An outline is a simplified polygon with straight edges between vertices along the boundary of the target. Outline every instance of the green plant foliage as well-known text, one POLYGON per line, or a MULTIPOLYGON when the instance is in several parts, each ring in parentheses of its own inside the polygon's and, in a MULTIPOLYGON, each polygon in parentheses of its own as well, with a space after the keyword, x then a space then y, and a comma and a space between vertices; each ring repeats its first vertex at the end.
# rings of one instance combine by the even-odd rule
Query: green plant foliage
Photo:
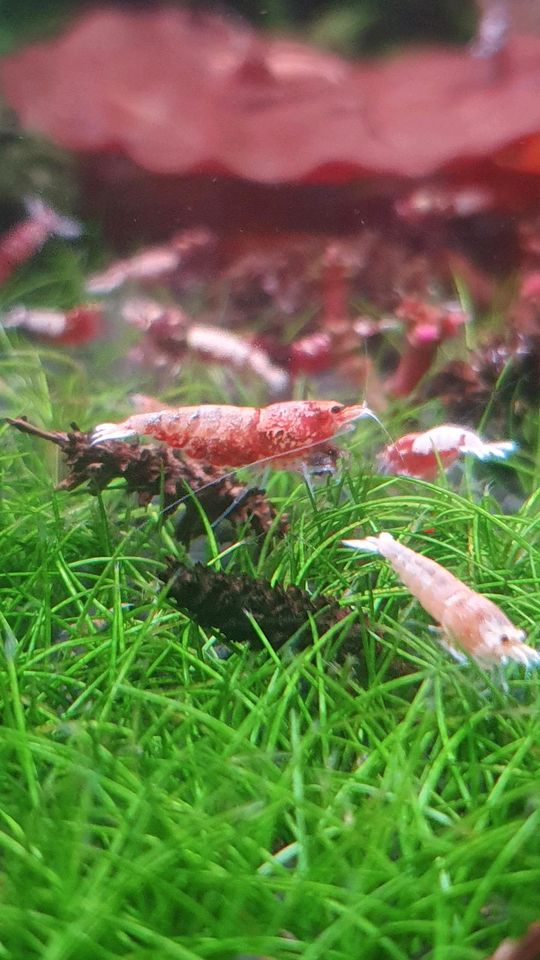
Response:
MULTIPOLYGON (((540 878, 539 675, 512 667, 503 677, 451 661, 430 631, 429 618, 380 559, 355 556, 340 547, 341 538, 389 530, 498 602, 536 647, 540 641, 538 415, 530 413, 519 426, 525 452, 502 465, 466 464, 461 474, 431 483, 377 476, 374 455, 387 438, 364 422, 342 441, 349 451, 341 476, 310 491, 296 474, 272 473, 266 487, 279 516, 288 515, 289 531, 282 539, 238 529, 227 539, 205 519, 207 535, 198 545, 205 561, 219 571, 330 597, 357 614, 320 633, 313 618, 311 645, 276 651, 259 630, 259 650, 232 643, 228 659, 218 657, 222 636, 197 626, 169 600, 162 576, 171 553, 179 563, 191 563, 159 501, 140 509, 118 482, 94 498, 86 490, 55 491, 63 467, 54 448, 0 424, 0 707, 0 960, 245 960, 252 958, 319 960, 482 960, 506 936, 517 936, 537 917, 540 878), (361 648, 366 669, 362 679, 337 652, 345 624, 349 643, 361 648), (399 657, 409 673, 396 677, 391 668, 399 657)), ((34 347, 21 337, 0 330, 0 413, 63 431, 74 420, 84 429, 127 413, 128 392, 151 387, 117 375, 127 344, 116 333, 84 352, 34 347)), ((344 50, 373 49, 417 36, 466 38, 470 12, 462 4, 367 0, 363 3, 238 2, 239 12, 274 29, 296 27, 344 50)), ((80 299, 89 256, 87 243, 65 250, 54 242, 2 288, 0 309, 19 302, 67 308, 80 299)), ((3 49, 12 48, 59 22, 77 4, 21 0, 4 8, 3 49)), ((227 402, 228 381, 219 371, 186 362, 175 402, 227 402)), ((441 420, 436 402, 422 411, 402 406, 384 418, 392 437, 403 433, 412 415, 430 423, 441 420)), ((500 437, 518 433, 509 416, 500 437)), ((246 391, 242 402, 261 402, 246 391)))
MULTIPOLYGON (((531 462, 526 456, 500 467, 468 465, 456 486, 377 477, 372 456, 382 440, 374 427, 361 424, 348 441, 351 456, 341 477, 309 493, 298 476, 275 473, 268 490, 278 509, 290 515, 290 533, 279 541, 238 534, 232 543, 207 540, 208 560, 215 568, 326 594, 360 611, 348 621, 349 640, 362 646, 369 673, 362 681, 334 654, 339 638, 331 629, 300 651, 275 652, 262 640, 260 653, 236 645, 226 661, 215 656, 219 637, 196 626, 168 600, 161 578, 167 554, 187 559, 158 503, 143 511, 114 488, 93 499, 84 492, 54 493, 60 465, 43 442, 2 428, 0 463, 2 474, 0 579, 3 725, 0 733, 2 862, 0 955, 8 960, 167 957, 191 960, 248 956, 333 960, 425 957, 481 960, 503 936, 519 934, 537 915, 537 891, 540 880, 539 677, 513 668, 502 678, 450 660, 429 632, 429 619, 381 560, 355 557, 338 546, 343 536, 388 528, 494 599, 538 642, 538 499, 531 462), (494 481, 520 492, 520 509, 506 517, 490 489, 494 481), (394 677, 388 667, 399 656, 409 662, 410 674, 394 677)), ((4 337, 0 392, 3 411, 59 429, 76 418, 85 428, 118 412, 124 402, 103 356, 90 384, 81 363, 4 337)), ((193 388, 220 400, 218 378, 193 388)), ((114 364, 115 345, 107 344, 107 362, 114 364)), ((398 416, 388 429, 400 431, 398 416)))

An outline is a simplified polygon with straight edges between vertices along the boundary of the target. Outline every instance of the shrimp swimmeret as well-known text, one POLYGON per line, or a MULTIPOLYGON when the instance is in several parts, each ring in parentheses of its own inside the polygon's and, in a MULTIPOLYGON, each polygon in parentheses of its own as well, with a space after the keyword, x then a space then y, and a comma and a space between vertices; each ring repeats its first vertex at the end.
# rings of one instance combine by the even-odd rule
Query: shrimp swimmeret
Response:
POLYGON ((376 536, 369 536, 364 539, 342 541, 344 545, 358 550, 375 552, 387 559, 404 584, 441 627, 443 638, 442 643, 456 658, 461 659, 460 650, 484 665, 491 666, 499 664, 503 665, 510 660, 529 666, 540 664, 540 652, 525 644, 525 631, 515 626, 495 603, 470 588, 438 563, 397 542, 391 534, 384 532, 376 536))

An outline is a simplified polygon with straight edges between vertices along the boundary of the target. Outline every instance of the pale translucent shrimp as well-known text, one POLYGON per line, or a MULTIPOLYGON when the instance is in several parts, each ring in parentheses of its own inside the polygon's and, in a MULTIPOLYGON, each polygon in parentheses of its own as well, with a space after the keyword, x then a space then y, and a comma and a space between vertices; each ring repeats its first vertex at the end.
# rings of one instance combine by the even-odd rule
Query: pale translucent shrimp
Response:
POLYGON ((387 559, 404 584, 440 626, 442 634, 441 643, 458 659, 463 659, 460 650, 485 666, 504 665, 510 660, 529 666, 540 664, 540 653, 524 643, 526 632, 516 627, 496 604, 473 590, 436 562, 397 542, 391 534, 384 532, 376 536, 369 536, 364 539, 343 541, 344 545, 358 550, 375 552, 387 559))

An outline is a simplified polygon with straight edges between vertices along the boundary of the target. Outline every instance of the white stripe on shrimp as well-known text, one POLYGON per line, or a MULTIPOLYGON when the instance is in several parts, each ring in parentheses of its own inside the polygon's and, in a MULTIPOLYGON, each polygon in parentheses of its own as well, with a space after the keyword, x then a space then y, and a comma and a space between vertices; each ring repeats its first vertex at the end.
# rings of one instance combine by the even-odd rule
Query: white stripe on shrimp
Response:
POLYGON ((418 454, 428 454, 434 451, 441 452, 455 450, 462 453, 471 454, 482 460, 492 458, 504 458, 516 449, 516 445, 513 441, 484 442, 475 432, 456 425, 448 424, 437 426, 417 435, 411 446, 412 452, 418 454))

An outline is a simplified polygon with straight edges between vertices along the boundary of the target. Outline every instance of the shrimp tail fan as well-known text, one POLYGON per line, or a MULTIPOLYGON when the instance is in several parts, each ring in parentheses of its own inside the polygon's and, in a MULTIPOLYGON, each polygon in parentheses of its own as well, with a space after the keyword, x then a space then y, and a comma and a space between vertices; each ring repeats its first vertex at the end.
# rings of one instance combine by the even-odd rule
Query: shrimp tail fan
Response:
POLYGON ((122 440, 136 435, 136 431, 126 427, 121 424, 109 423, 102 423, 95 427, 90 436, 90 445, 93 446, 102 443, 115 440, 122 440))
POLYGON ((470 448, 465 444, 462 448, 462 453, 471 453, 483 462, 492 459, 505 459, 517 450, 517 444, 512 441, 500 441, 498 442, 483 442, 479 445, 475 445, 470 448))
POLYGON ((377 536, 371 536, 361 539, 352 539, 342 540, 341 542, 343 546, 359 551, 374 553, 381 553, 381 542, 385 537, 393 539, 390 534, 381 534, 377 536))
POLYGON ((72 218, 58 213, 52 208, 45 204, 40 198, 33 196, 25 196, 24 203, 28 216, 36 222, 41 224, 53 235, 61 238, 70 239, 78 239, 81 235, 83 231, 82 225, 76 220, 72 218))

